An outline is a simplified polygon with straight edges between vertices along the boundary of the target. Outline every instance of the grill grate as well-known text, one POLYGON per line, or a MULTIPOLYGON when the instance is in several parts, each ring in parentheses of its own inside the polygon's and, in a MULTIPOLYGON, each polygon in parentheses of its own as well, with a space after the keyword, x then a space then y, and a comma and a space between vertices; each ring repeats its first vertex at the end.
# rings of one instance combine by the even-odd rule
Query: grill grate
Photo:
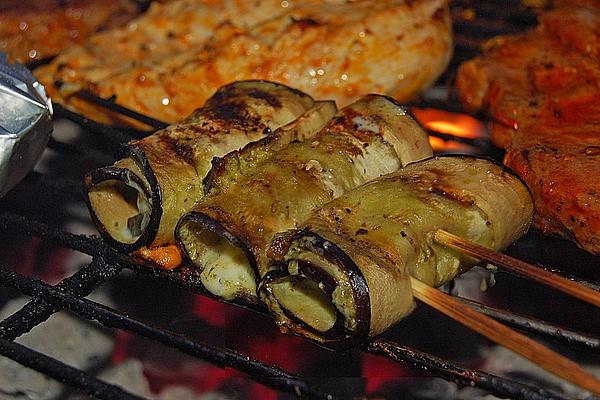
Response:
MULTIPOLYGON (((21 312, 28 322, 36 318, 40 319, 47 316, 60 308, 66 309, 86 319, 99 321, 105 326, 129 331, 174 348, 191 355, 224 367, 230 367, 249 374, 255 380, 276 389, 312 398, 334 399, 339 397, 321 390, 299 378, 276 367, 252 359, 237 352, 189 340, 182 336, 164 329, 157 328, 137 320, 97 303, 66 293, 35 280, 31 280, 6 270, 0 270, 0 276, 4 282, 28 295, 45 299, 43 304, 31 302, 21 312)), ((40 364, 33 363, 33 368, 43 368, 45 373, 52 370, 50 361, 43 360, 40 364)), ((94 269, 108 266, 103 262, 97 262, 94 269)), ((11 325, 21 328, 29 324, 20 324, 18 322, 11 325)), ((77 387, 87 390, 85 386, 76 383, 77 387)), ((111 272, 120 269, 114 267, 111 272)), ((21 315, 15 315, 20 319, 21 315)))
MULTIPOLYGON (((246 373, 252 380, 279 391, 309 398, 330 399, 341 398, 346 396, 321 387, 308 379, 230 349, 191 339, 84 298, 98 288, 115 280, 126 270, 163 282, 168 282, 196 293, 209 296, 195 275, 189 271, 169 271, 150 269, 137 265, 127 256, 117 252, 93 236, 77 235, 37 220, 52 219, 53 208, 49 207, 40 217, 39 212, 16 214, 11 211, 0 214, 0 233, 40 238, 44 243, 50 243, 92 256, 92 261, 55 286, 0 268, 0 285, 15 289, 34 298, 19 311, 0 322, 0 354, 93 396, 104 399, 136 399, 140 398, 123 389, 100 380, 90 373, 70 367, 60 361, 13 342, 60 310, 67 310, 83 319, 99 322, 104 326, 133 333, 197 358, 246 373)), ((522 7, 519 1, 502 2, 461 0, 452 2, 456 49, 449 71, 440 79, 439 84, 445 94, 457 65, 476 54, 482 41, 494 34, 520 31, 534 23, 533 12, 522 7)), ((449 361, 386 339, 378 338, 364 345, 360 351, 383 357, 428 374, 433 374, 465 386, 476 386, 497 396, 519 399, 563 399, 560 395, 546 389, 462 367, 449 361)), ((121 143, 146 134, 138 131, 122 131, 102 125, 56 105, 56 115, 70 120, 81 126, 87 135, 102 143, 81 148, 53 139, 48 146, 62 157, 77 158, 82 168, 103 158, 119 155, 121 143)), ((594 350, 600 348, 600 339, 595 337, 471 302, 472 306, 521 329, 548 335, 568 343, 594 350)), ((76 179, 32 172, 22 184, 44 192, 57 204, 64 198, 82 201, 82 186, 76 179)), ((87 98, 157 128, 164 126, 161 122, 118 107, 111 100, 95 99, 84 93, 87 98)), ((414 105, 421 107, 431 107, 460 112, 450 92, 450 97, 424 100, 414 105)), ((468 139, 459 139, 437 132, 430 133, 445 140, 454 140, 478 147, 490 145, 468 139)), ((597 283, 579 276, 562 273, 570 278, 597 287, 597 283)), ((252 312, 265 313, 260 307, 252 307, 252 312)), ((353 393, 353 397, 361 397, 364 393, 353 393)))
MULTIPOLYGON (((193 341, 167 330, 156 328, 92 301, 81 298, 105 282, 115 277, 125 268, 141 273, 149 274, 162 281, 166 278, 180 285, 201 293, 206 293, 193 275, 143 268, 134 263, 126 256, 116 252, 95 238, 54 230, 43 224, 10 214, 3 214, 0 218, 0 227, 28 233, 95 256, 94 261, 57 285, 53 288, 37 280, 27 278, 0 268, 0 282, 35 298, 19 311, 0 323, 0 335, 4 340, 0 348, 2 354, 50 376, 61 380, 98 397, 107 399, 119 392, 114 392, 111 386, 71 368, 62 372, 53 370, 63 365, 45 357, 37 357, 30 350, 18 345, 4 345, 5 341, 15 339, 45 320, 60 309, 66 309, 84 318, 97 321, 106 326, 131 332, 151 339, 199 358, 248 373, 253 379, 275 389, 312 398, 330 399, 339 398, 335 394, 322 390, 295 375, 227 349, 215 347, 193 341)), ((465 385, 475 385, 500 396, 525 399, 560 399, 564 398, 549 391, 481 372, 460 367, 450 362, 412 348, 382 339, 377 339, 364 346, 363 350, 413 367, 465 385)))

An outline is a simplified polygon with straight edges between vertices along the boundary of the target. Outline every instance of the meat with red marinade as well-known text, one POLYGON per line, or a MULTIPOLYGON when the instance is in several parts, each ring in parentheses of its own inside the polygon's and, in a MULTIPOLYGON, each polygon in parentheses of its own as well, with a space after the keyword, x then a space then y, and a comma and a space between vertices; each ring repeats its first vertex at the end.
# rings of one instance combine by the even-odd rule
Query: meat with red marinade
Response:
POLYGON ((536 211, 534 226, 549 234, 557 234, 573 240, 582 248, 594 254, 600 254, 600 2, 579 1, 561 4, 539 16, 539 26, 525 33, 494 38, 485 44, 482 55, 460 66, 456 83, 462 104, 470 110, 485 110, 491 117, 492 140, 499 146, 506 148, 505 164, 515 170, 526 182, 534 196, 536 211))

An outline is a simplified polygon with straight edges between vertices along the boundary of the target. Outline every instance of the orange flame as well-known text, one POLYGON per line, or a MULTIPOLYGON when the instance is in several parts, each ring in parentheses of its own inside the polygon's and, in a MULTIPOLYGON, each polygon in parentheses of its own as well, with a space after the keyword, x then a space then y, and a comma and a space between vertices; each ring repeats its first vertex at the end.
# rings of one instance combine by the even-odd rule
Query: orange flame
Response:
POLYGON ((433 136, 429 136, 429 142, 433 150, 437 152, 453 152, 472 153, 476 152, 477 149, 470 145, 453 141, 450 140, 446 141, 440 138, 433 136))
MULTIPOLYGON (((428 108, 424 109, 420 108, 414 108, 410 110, 420 123, 429 130, 456 137, 472 139, 478 139, 487 137, 487 133, 484 124, 475 118, 465 114, 456 113, 435 109, 428 108)), ((466 152, 477 152, 476 148, 467 144, 451 140, 445 140, 437 137, 429 136, 430 143, 435 151, 466 152)))

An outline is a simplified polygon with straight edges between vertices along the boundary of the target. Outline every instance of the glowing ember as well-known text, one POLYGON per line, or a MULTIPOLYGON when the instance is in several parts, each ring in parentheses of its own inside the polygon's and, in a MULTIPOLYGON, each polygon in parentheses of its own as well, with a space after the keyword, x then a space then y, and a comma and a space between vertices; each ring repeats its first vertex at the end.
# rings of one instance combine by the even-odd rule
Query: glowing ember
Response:
POLYGON ((362 369, 362 375, 365 379, 366 385, 365 390, 368 395, 374 395, 381 391, 383 393, 383 386, 404 378, 415 376, 415 372, 404 366, 384 358, 368 354, 363 354, 362 369))

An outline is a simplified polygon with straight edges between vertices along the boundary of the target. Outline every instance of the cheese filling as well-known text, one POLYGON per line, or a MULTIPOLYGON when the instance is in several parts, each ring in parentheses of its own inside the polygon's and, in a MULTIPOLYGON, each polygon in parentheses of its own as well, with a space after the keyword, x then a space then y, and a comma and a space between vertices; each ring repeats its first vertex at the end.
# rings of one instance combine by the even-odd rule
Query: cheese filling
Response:
POLYGON ((125 182, 119 180, 112 179, 103 181, 94 186, 88 193, 89 199, 95 215, 112 238, 122 243, 132 244, 138 240, 149 224, 152 207, 144 191, 136 181, 129 179, 125 182))
POLYGON ((309 236, 301 239, 293 244, 286 258, 288 262, 287 266, 290 276, 279 280, 271 284, 273 294, 280 306, 292 314, 298 319, 319 332, 325 332, 332 329, 340 315, 343 320, 343 327, 351 332, 357 329, 355 301, 352 288, 346 274, 336 265, 323 256, 320 248, 314 246, 309 236), (324 274, 323 278, 334 279, 335 287, 329 296, 325 290, 325 283, 320 281, 315 277, 308 277, 303 274, 298 261, 302 261, 317 267, 324 274))
POLYGON ((317 283, 309 279, 299 276, 292 276, 276 281, 271 284, 272 292, 281 306, 300 320, 314 329, 320 332, 325 332, 331 329, 334 325, 336 321, 336 311, 334 306, 326 294, 317 283))
POLYGON ((182 244, 189 258, 200 271, 200 278, 206 289, 216 296, 229 301, 239 297, 255 297, 257 288, 255 274, 253 269, 243 251, 225 238, 203 227, 199 223, 192 221, 187 221, 179 228, 179 236, 182 244))

